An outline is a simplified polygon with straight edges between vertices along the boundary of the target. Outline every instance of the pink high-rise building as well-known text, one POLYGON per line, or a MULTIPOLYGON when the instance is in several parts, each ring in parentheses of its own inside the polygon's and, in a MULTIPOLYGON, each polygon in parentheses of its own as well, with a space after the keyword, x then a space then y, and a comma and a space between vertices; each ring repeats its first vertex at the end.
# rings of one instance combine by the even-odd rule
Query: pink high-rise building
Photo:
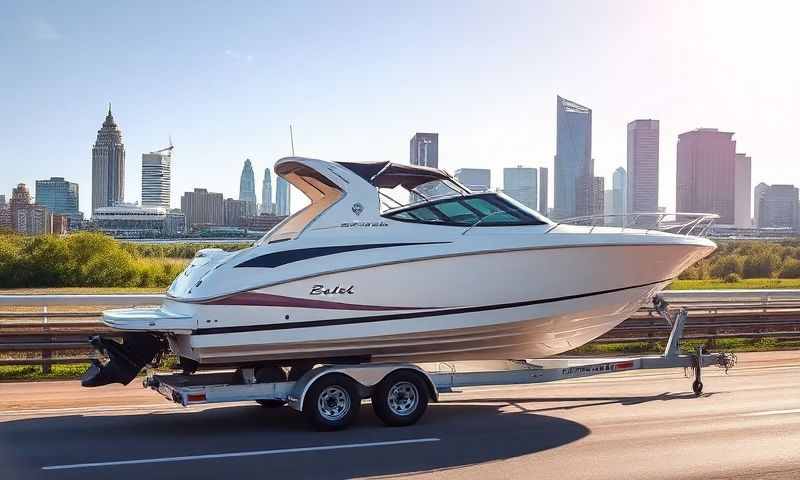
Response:
POLYGON ((659 174, 659 120, 644 119, 631 121, 627 127, 627 199, 626 203, 628 212, 656 212, 658 208, 659 174))
POLYGON ((715 213, 720 216, 718 224, 734 225, 736 143, 733 139, 734 132, 721 132, 717 129, 702 128, 679 134, 677 148, 677 211, 682 212, 715 213))

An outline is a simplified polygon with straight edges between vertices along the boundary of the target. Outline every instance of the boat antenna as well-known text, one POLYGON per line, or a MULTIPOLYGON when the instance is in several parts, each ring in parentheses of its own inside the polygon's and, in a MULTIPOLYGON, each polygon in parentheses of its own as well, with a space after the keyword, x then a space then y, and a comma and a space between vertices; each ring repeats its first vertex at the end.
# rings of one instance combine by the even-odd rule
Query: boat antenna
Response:
POLYGON ((293 139, 293 128, 291 124, 289 126, 290 133, 291 151, 292 156, 295 156, 294 144, 293 139))

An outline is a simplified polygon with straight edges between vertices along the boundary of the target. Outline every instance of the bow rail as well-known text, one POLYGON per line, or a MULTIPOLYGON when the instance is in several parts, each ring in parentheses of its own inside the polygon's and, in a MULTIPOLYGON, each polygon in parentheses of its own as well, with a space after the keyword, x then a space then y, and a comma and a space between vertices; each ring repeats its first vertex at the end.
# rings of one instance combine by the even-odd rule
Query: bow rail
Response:
POLYGON ((561 220, 551 226, 546 232, 552 231, 561 225, 580 225, 591 226, 590 233, 594 231, 595 227, 621 227, 623 231, 628 228, 648 231, 657 231, 683 235, 705 237, 719 215, 710 213, 666 212, 642 212, 640 213, 616 214, 602 214, 574 217, 561 220))

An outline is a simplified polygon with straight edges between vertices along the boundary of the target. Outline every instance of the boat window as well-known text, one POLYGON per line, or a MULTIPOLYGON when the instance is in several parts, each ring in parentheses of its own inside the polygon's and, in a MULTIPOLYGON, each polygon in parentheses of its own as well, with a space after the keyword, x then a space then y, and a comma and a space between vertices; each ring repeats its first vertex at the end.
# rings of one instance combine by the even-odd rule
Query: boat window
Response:
POLYGON ((483 193, 453 198, 446 198, 427 202, 422 205, 414 205, 388 212, 384 215, 389 218, 402 221, 457 226, 468 226, 475 225, 479 226, 538 225, 548 223, 548 221, 530 209, 502 195, 494 193, 483 193))
POLYGON ((465 199, 465 203, 479 211, 482 217, 491 216, 491 219, 487 219, 484 223, 498 222, 503 223, 514 223, 518 217, 515 216, 509 212, 502 209, 497 205, 482 198, 470 198, 465 199))

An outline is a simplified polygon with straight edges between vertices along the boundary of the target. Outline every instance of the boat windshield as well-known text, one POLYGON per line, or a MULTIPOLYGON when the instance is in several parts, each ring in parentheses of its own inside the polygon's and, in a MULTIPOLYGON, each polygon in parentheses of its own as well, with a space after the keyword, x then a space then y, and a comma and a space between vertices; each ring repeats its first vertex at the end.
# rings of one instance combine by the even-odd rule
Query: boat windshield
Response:
POLYGON ((434 200, 451 197, 468 195, 470 192, 460 185, 450 180, 438 179, 423 183, 411 189, 406 188, 400 185, 393 188, 378 188, 381 204, 381 212, 427 202, 434 200))
POLYGON ((452 226, 503 226, 526 225, 541 225, 550 223, 545 217, 505 195, 498 193, 477 193, 466 195, 453 195, 443 198, 434 199, 388 210, 383 213, 385 217, 400 221, 452 226))

